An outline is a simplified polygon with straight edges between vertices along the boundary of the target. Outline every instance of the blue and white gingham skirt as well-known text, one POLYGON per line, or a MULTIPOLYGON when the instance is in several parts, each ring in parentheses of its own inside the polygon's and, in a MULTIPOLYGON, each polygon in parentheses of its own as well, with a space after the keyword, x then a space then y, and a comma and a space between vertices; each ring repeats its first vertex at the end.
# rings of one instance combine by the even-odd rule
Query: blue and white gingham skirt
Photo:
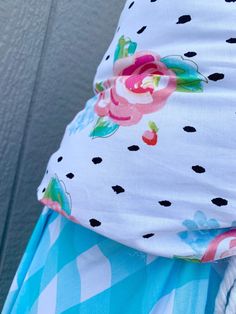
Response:
POLYGON ((41 215, 30 240, 12 284, 2 314, 10 314, 57 314, 61 313, 68 314, 76 313, 83 314, 118 314, 122 313, 129 314, 169 314, 209 314, 214 313, 215 300, 224 272, 227 259, 218 262, 201 264, 178 259, 171 259, 149 255, 118 243, 70 221, 59 214, 45 207, 41 215))

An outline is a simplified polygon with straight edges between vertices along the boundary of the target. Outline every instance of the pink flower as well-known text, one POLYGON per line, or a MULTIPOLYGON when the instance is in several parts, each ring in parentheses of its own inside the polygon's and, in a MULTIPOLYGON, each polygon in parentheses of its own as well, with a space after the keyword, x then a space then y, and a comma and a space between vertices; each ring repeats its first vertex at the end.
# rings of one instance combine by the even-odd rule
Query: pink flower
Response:
POLYGON ((114 76, 103 83, 105 89, 100 92, 98 100, 95 106, 95 112, 101 117, 107 116, 117 124, 121 126, 126 126, 133 125, 139 122, 144 114, 152 113, 162 108, 170 95, 176 90, 176 74, 171 70, 167 68, 165 64, 160 61, 160 56, 153 53, 142 51, 131 56, 119 59, 116 61, 113 68, 114 76))

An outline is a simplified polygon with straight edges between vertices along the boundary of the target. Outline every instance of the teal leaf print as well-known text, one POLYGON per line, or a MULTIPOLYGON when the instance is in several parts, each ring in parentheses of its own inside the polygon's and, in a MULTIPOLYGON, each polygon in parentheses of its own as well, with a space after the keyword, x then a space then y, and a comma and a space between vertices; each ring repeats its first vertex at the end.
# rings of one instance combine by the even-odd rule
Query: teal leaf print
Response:
POLYGON ((71 123, 68 125, 69 135, 74 134, 78 131, 81 131, 87 126, 91 123, 98 117, 94 110, 94 107, 98 97, 97 95, 92 98, 88 100, 84 109, 78 113, 71 123))
POLYGON ((119 126, 119 125, 111 121, 109 118, 105 117, 102 117, 98 118, 97 122, 94 128, 90 134, 90 137, 94 138, 99 137, 107 137, 113 134, 118 130, 119 126))
POLYGON ((124 36, 124 35, 120 37, 115 51, 114 58, 114 62, 118 60, 119 59, 130 56, 134 54, 137 47, 137 43, 136 43, 130 40, 132 39, 126 38, 124 36))
POLYGON ((191 60, 184 59, 182 56, 168 56, 161 59, 161 60, 166 66, 166 67, 173 71, 176 75, 177 79, 177 84, 176 91, 183 92, 202 92, 203 90, 202 82, 208 82, 207 78, 202 75, 198 70, 198 67, 196 63, 191 60))

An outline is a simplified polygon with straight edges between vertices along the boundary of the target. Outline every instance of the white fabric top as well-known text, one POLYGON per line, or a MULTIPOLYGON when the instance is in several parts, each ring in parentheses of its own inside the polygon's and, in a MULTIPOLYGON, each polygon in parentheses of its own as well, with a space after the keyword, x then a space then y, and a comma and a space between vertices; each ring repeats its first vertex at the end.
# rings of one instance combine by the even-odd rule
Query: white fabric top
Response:
POLYGON ((157 1, 137 0, 127 2, 121 15, 116 33, 97 70, 93 84, 95 94, 67 127, 59 149, 50 158, 45 175, 38 189, 38 198, 42 203, 59 212, 77 223, 124 244, 155 255, 184 258, 205 262, 236 254, 236 36, 236 3, 228 1, 194 0, 157 1))

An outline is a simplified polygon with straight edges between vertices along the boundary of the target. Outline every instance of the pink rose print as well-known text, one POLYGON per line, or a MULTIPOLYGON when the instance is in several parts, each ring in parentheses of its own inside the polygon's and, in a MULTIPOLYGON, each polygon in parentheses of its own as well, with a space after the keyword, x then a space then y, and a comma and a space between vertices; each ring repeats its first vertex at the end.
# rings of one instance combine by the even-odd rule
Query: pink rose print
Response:
MULTIPOLYGON (((102 82, 96 83, 95 90, 97 94, 93 109, 93 112, 98 118, 90 134, 91 137, 108 137, 117 131, 119 127, 125 127, 135 125, 142 119, 143 115, 153 113, 161 109, 166 103, 168 98, 174 91, 183 92, 202 92, 202 81, 208 81, 198 70, 198 66, 191 60, 185 59, 181 56, 167 56, 162 58, 154 52, 148 51, 143 51, 135 52, 137 45, 128 38, 121 36, 118 42, 114 55, 113 76, 102 82)), ((149 145, 156 145, 157 141, 157 133, 151 129, 147 131, 142 140, 149 145)), ((88 107, 77 121, 81 125, 87 125, 85 118, 90 122, 94 115, 88 113, 90 107, 88 107)), ((71 128, 72 132, 82 127, 77 125, 71 128)))
POLYGON ((117 60, 114 65, 114 76, 110 79, 103 83, 105 90, 100 92, 98 100, 95 106, 95 111, 99 117, 107 116, 117 124, 121 126, 128 126, 136 124, 139 122, 144 114, 149 114, 161 109, 165 104, 168 98, 176 89, 176 76, 174 72, 166 67, 165 64, 160 61, 160 56, 148 51, 146 52, 142 51, 128 57, 117 60))

